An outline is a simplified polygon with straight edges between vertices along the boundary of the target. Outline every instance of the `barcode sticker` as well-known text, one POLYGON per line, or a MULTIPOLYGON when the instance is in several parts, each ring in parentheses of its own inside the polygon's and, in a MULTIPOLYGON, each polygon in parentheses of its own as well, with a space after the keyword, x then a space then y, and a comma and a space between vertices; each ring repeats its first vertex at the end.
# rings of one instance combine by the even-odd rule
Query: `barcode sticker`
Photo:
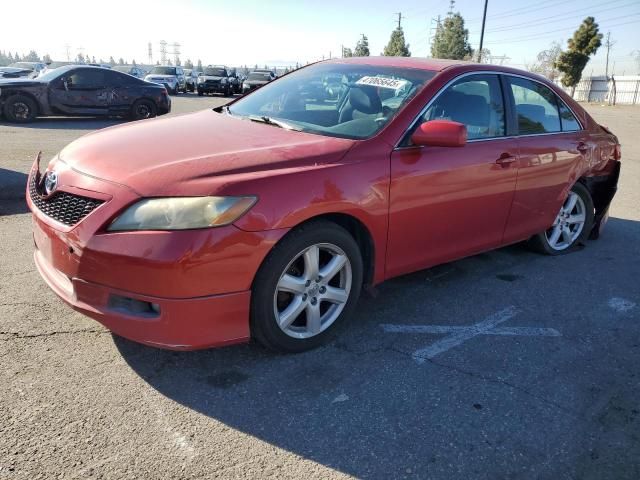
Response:
POLYGON ((407 80, 395 79, 380 77, 364 76, 357 81, 355 85, 363 85, 374 86, 383 88, 387 88, 396 90, 401 88, 407 85, 407 80))

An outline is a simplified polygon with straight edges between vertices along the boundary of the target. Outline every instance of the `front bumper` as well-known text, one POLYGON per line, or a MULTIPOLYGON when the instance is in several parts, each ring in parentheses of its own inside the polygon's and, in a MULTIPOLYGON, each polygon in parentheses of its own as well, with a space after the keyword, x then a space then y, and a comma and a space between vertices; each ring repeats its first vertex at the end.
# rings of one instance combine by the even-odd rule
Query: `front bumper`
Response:
MULTIPOLYGON (((27 192, 27 202, 32 212, 33 239, 35 246, 34 259, 39 272, 51 289, 73 308, 98 321, 116 334, 147 345, 171 349, 190 350, 243 342, 249 339, 250 288, 256 272, 273 245, 286 233, 286 229, 261 232, 245 232, 232 225, 219 228, 169 232, 106 232, 104 227, 116 213, 136 199, 122 187, 85 176, 58 164, 60 190, 71 192, 81 191, 86 196, 101 196, 103 203, 72 227, 60 224, 38 209, 27 192)), ((30 183, 36 169, 29 176, 30 183)))
POLYGON ((227 84, 197 84, 197 88, 198 92, 207 93, 224 93, 227 89, 231 89, 231 86, 227 84))

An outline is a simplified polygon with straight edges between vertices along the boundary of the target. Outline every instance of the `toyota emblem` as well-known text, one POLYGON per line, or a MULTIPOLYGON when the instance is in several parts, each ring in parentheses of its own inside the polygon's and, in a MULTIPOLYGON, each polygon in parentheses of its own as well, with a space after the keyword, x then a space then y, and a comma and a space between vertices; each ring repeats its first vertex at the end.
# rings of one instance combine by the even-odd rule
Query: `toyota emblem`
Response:
POLYGON ((57 172, 51 171, 45 174, 44 183, 45 191, 47 195, 51 195, 57 189, 58 183, 58 177, 57 172))

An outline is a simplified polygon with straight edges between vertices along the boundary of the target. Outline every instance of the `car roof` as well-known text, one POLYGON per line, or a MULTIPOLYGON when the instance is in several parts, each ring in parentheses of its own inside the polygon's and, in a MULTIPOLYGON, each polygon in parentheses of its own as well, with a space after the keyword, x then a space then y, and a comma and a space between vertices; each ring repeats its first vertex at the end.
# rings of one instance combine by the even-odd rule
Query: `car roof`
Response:
POLYGON ((326 63, 344 63, 361 65, 384 66, 403 68, 413 68, 434 71, 441 71, 447 68, 460 65, 471 65, 475 63, 458 60, 436 59, 431 58, 411 57, 403 57, 373 56, 371 57, 357 57, 339 58, 323 61, 326 63))

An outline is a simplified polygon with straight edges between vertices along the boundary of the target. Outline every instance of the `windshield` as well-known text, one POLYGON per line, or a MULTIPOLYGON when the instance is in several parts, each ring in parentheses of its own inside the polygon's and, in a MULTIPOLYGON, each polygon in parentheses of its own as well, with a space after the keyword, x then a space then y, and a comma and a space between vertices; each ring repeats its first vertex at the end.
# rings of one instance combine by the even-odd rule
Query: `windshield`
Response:
POLYGON ((218 68, 206 67, 204 70, 204 75, 209 76, 227 76, 227 71, 223 68, 218 68))
POLYGON ((59 68, 54 68, 46 71, 46 73, 42 74, 37 77, 37 80, 40 81, 48 82, 56 78, 61 75, 64 71, 68 71, 68 69, 61 67, 57 67, 59 68))
POLYGON ((250 80, 263 81, 267 81, 271 78, 269 73, 265 72, 252 72, 248 75, 247 79, 250 80))
POLYGON ((175 67, 170 67, 156 66, 151 70, 150 74, 169 75, 176 75, 176 71, 175 67))
POLYGON ((34 65, 29 63, 23 62, 16 62, 11 64, 10 63, 9 67, 26 69, 33 70, 34 66, 34 65))
POLYGON ((432 71, 363 65, 341 64, 319 64, 304 68, 274 81, 239 100, 229 107, 229 114, 250 118, 269 118, 285 122, 297 130, 329 136, 356 139, 368 138, 379 132, 436 73, 432 71))

